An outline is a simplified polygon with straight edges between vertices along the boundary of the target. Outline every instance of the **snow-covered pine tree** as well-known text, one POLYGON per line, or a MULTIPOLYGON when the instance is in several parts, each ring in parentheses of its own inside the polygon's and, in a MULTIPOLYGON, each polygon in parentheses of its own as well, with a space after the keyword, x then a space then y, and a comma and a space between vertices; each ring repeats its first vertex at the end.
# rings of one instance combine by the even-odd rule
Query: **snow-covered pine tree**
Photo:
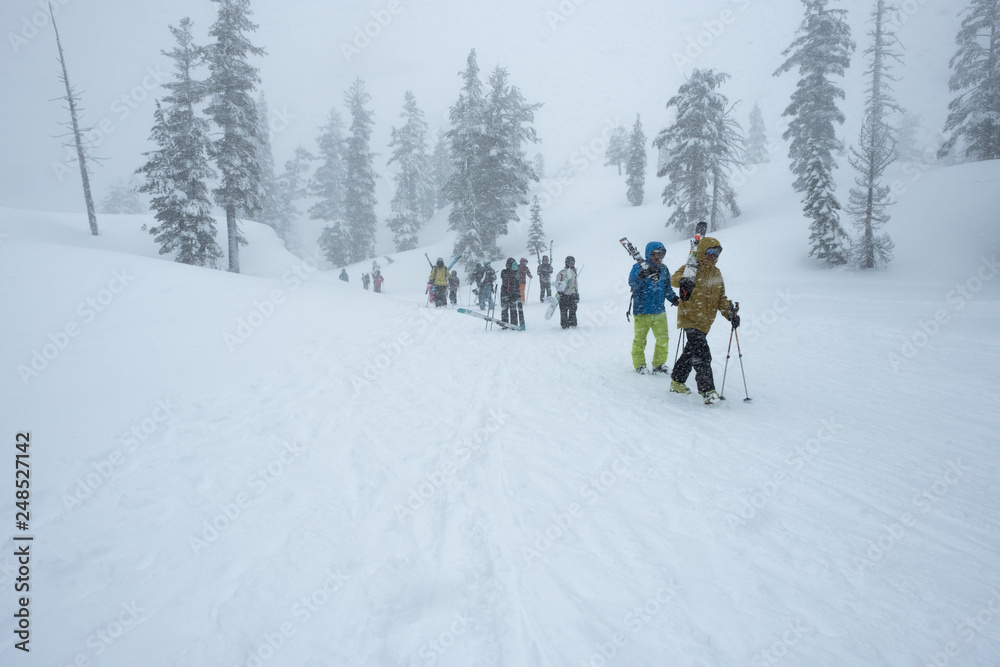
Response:
POLYGON ((846 19, 846 10, 827 9, 828 0, 803 0, 806 12, 795 40, 782 53, 787 59, 774 73, 775 77, 796 67, 801 77, 783 115, 793 117, 782 138, 791 139, 789 148, 790 168, 796 179, 793 186, 796 191, 805 193, 803 210, 811 220, 810 254, 832 266, 846 263, 848 238, 839 221, 840 205, 834 194, 835 184, 831 172, 836 166, 833 154, 844 149, 836 134, 833 123, 842 124, 845 119, 835 100, 844 98, 844 92, 830 81, 831 76, 844 76, 855 48, 846 19))
POLYGON ((766 128, 759 105, 755 103, 749 117, 749 126, 747 138, 747 147, 745 153, 744 160, 746 164, 762 164, 770 162, 767 146, 766 128))
POLYGON ((215 268, 223 253, 216 241, 216 223, 211 214, 212 207, 207 182, 216 176, 207 159, 211 145, 208 120, 201 116, 198 108, 207 95, 206 83, 193 79, 193 71, 205 61, 205 49, 194 44, 191 32, 191 21, 184 17, 178 27, 169 27, 177 42, 174 49, 163 54, 174 60, 174 79, 164 84, 169 94, 164 97, 165 109, 157 102, 151 139, 158 148, 145 154, 149 160, 136 172, 145 175, 145 183, 138 189, 152 195, 151 206, 158 224, 149 230, 160 245, 160 254, 176 252, 176 262, 215 268))
MULTIPOLYGON (((268 124, 269 112, 265 94, 261 91, 257 100, 257 159, 260 166, 260 181, 261 195, 260 208, 256 214, 256 220, 273 228, 278 236, 283 239, 286 230, 281 228, 282 223, 279 219, 280 199, 279 189, 270 137, 270 130, 268 124)), ((239 216, 249 216, 249 211, 238 211, 239 216)))
POLYGON ((306 187, 310 162, 316 158, 302 146, 297 146, 293 158, 285 162, 283 173, 276 180, 276 215, 274 228, 287 247, 293 245, 293 226, 301 213, 295 206, 295 201, 308 195, 306 187))
POLYGON ((646 137, 643 131, 638 113, 629 138, 626 167, 627 197, 631 205, 640 207, 644 198, 645 174, 647 160, 646 145, 645 147, 646 137))
MULTIPOLYGON (((483 252, 492 259, 500 259, 503 255, 497 244, 497 238, 508 234, 508 225, 519 220, 517 213, 518 207, 529 204, 528 195, 530 181, 539 181, 524 146, 539 141, 532 125, 535 111, 543 105, 526 103, 519 89, 510 84, 507 69, 497 66, 489 78, 490 90, 485 102, 485 147, 483 179, 480 184, 480 200, 478 209, 483 223, 479 230, 483 252)), ((466 258, 467 267, 470 271, 478 260, 466 258)))
POLYGON ((890 113, 901 111, 891 94, 890 81, 896 80, 890 72, 889 60, 901 61, 900 53, 893 48, 900 44, 889 24, 889 17, 898 9, 882 0, 876 0, 872 18, 873 29, 869 32, 872 42, 863 54, 871 57, 871 63, 865 73, 871 79, 867 91, 865 114, 860 132, 858 148, 851 146, 849 163, 856 172, 855 187, 851 189, 847 212, 853 216, 859 236, 852 245, 850 253, 851 264, 860 269, 872 269, 884 266, 891 260, 893 243, 887 234, 878 235, 874 233, 890 219, 886 209, 890 201, 890 188, 879 183, 884 170, 897 158, 895 132, 886 119, 890 113))
POLYGON ((546 245, 542 219, 541 218, 541 208, 540 201, 537 195, 533 197, 530 209, 530 221, 528 233, 527 249, 529 253, 534 253, 536 256, 546 251, 546 245))
POLYGON ((217 18, 209 33, 217 41, 208 47, 209 78, 206 82, 211 100, 206 110, 222 133, 213 143, 210 151, 220 174, 220 184, 213 192, 216 203, 225 209, 227 224, 229 271, 239 273, 239 246, 247 243, 238 226, 237 211, 256 213, 261 207, 261 169, 258 159, 259 133, 257 105, 251 95, 260 81, 258 69, 248 63, 248 56, 264 56, 264 50, 251 44, 246 34, 258 28, 250 20, 249 0, 211 0, 219 5, 217 18))
POLYGON ((545 178, 545 163, 543 153, 537 152, 533 159, 533 167, 535 171, 536 175, 539 179, 545 178))
POLYGON ((367 107, 371 99, 362 80, 357 77, 345 95, 345 102, 351 117, 350 133, 345 145, 345 160, 346 172, 343 214, 345 229, 350 239, 349 261, 355 262, 374 256, 377 227, 375 186, 376 176, 373 165, 374 154, 370 146, 373 123, 373 111, 367 107))
POLYGON ((622 166, 627 161, 629 153, 629 134, 624 126, 618 125, 612 131, 608 140, 605 156, 605 166, 616 166, 618 169, 618 176, 622 175, 622 166))
POLYGON ((427 153, 427 127, 423 113, 417 106, 415 96, 408 90, 405 94, 403 111, 400 116, 406 121, 401 128, 392 128, 389 147, 393 150, 387 165, 397 162, 400 168, 394 178, 396 187, 395 194, 391 202, 392 213, 386 225, 393 231, 396 251, 404 251, 417 247, 419 230, 433 214, 435 206, 435 190, 430 158, 427 153))
POLYGON ((949 62, 953 72, 949 82, 949 90, 959 93, 948 105, 949 111, 944 130, 951 135, 939 150, 939 157, 947 156, 960 138, 963 142, 965 158, 975 161, 1000 159, 1000 0, 972 0, 962 13, 966 14, 956 37, 958 50, 949 62))
POLYGON ((488 151, 485 135, 485 105, 475 49, 472 49, 467 59, 466 69, 459 74, 463 80, 463 86, 458 99, 448 112, 452 127, 446 134, 450 144, 450 152, 453 168, 446 187, 446 195, 452 206, 448 218, 448 228, 456 233, 454 252, 463 258, 467 265, 500 258, 492 256, 484 245, 483 238, 479 228, 482 223, 479 210, 482 183, 485 179, 485 157, 488 151))
POLYGON ((109 185, 100 206, 100 212, 106 214, 138 214, 143 213, 147 210, 138 196, 138 190, 140 183, 133 177, 128 180, 120 179, 109 185))
POLYGON ((935 157, 936 147, 926 147, 926 133, 919 115, 903 110, 897 123, 896 148, 899 160, 904 163, 932 162, 935 157))
POLYGON ((331 109, 326 123, 321 129, 321 133, 318 139, 319 154, 317 159, 321 162, 308 183, 308 192, 319 200, 308 210, 311 219, 320 220, 330 223, 341 224, 343 216, 343 203, 346 179, 344 123, 339 110, 331 109))
POLYGON ((431 159, 432 161, 435 192, 435 209, 445 208, 448 202, 446 187, 453 170, 447 136, 443 131, 439 131, 431 159))
POLYGON ((722 225, 725 208, 734 216, 741 214, 729 181, 730 169, 739 163, 744 147, 738 124, 730 117, 727 98, 717 90, 730 77, 724 73, 716 73, 710 69, 694 69, 688 79, 668 102, 666 107, 676 107, 676 118, 672 125, 659 133, 653 143, 666 158, 657 173, 658 178, 666 176, 669 180, 662 193, 664 204, 675 207, 666 225, 676 227, 683 235, 692 235, 697 221, 709 221, 709 231, 714 231, 722 225))

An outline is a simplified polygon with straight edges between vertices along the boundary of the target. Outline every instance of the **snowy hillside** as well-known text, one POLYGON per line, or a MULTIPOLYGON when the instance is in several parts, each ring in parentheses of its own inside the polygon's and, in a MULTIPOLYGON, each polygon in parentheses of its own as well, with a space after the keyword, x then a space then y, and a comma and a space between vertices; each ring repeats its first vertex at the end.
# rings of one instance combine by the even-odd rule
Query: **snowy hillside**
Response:
MULTIPOLYGON (((387 294, 365 293, 352 266, 350 284, 283 250, 270 231, 248 222, 243 276, 177 265, 157 255, 143 216, 103 217, 102 237, 90 237, 84 216, 0 210, 3 331, 3 425, 12 458, 14 433, 31 432, 31 654, 16 651, 11 614, 6 615, 0 663, 40 665, 855 665, 996 664, 1000 659, 1000 535, 996 417, 1000 409, 996 208, 1000 165, 985 163, 927 170, 892 210, 898 260, 876 276, 819 270, 803 261, 806 231, 783 166, 766 166, 743 186, 744 215, 718 234, 728 293, 744 307, 740 334, 749 404, 734 345, 726 373, 725 402, 712 406, 666 391, 667 381, 632 372, 625 278, 631 263, 616 239, 663 240, 671 269, 685 254, 686 241, 663 233, 663 206, 624 207, 623 183, 608 169, 587 170, 545 214, 557 258, 574 253, 581 268, 580 328, 565 332, 531 299, 525 333, 485 332, 481 320, 423 306, 424 253, 446 254, 448 242, 383 260, 387 294)), ((10 610, 17 564, 9 547, 0 559, 4 607, 10 610)), ((718 322, 709 336, 721 385, 729 331, 718 322)), ((508 252, 519 257, 526 229, 506 238, 508 252)), ((0 504, 13 536, 13 488, 0 504)))

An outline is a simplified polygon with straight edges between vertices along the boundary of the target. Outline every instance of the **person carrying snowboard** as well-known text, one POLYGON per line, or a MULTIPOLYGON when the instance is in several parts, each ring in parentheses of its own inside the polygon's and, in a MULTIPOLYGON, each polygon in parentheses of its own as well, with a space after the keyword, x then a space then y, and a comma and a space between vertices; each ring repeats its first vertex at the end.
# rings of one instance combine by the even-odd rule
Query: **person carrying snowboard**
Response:
POLYGON ((676 306, 679 301, 667 278, 671 274, 663 262, 666 252, 665 247, 661 242, 656 241, 646 244, 645 257, 650 266, 645 272, 637 261, 633 267, 628 278, 628 282, 632 290, 634 333, 632 348, 632 362, 637 373, 644 374, 648 373, 645 358, 645 351, 648 334, 652 329, 655 341, 652 359, 652 374, 668 373, 668 369, 664 365, 669 355, 669 328, 664 306, 667 301, 676 306))
POLYGON ((559 271, 555 278, 560 312, 560 324, 563 329, 577 327, 577 318, 576 314, 579 301, 577 274, 575 267, 575 257, 567 256, 565 260, 565 267, 559 271))
POLYGON ((553 271, 553 267, 550 263, 547 255, 541 257, 541 263, 537 266, 537 271, 539 275, 540 287, 540 298, 541 302, 545 302, 546 297, 551 297, 551 278, 553 271))
POLYGON ((453 305, 457 305, 457 294, 460 287, 460 280, 456 271, 452 269, 448 282, 448 291, 450 303, 453 305))
POLYGON ((497 276, 489 261, 485 261, 482 266, 482 273, 477 275, 477 285, 479 309, 484 311, 488 302, 490 311, 495 308, 495 302, 493 296, 494 284, 496 280, 497 276))
POLYGON ((523 327, 524 323, 522 303, 520 296, 520 285, 518 275, 519 271, 514 258, 507 258, 506 263, 506 268, 500 272, 500 290, 501 320, 512 325, 523 327))
POLYGON ((432 269, 427 283, 432 286, 435 307, 447 306, 447 289, 449 277, 449 273, 448 269, 445 265, 443 258, 438 258, 432 269))
MULTIPOLYGON (((713 403, 720 398, 715 389, 711 365, 712 357, 706 337, 718 311, 736 328, 740 325, 740 320, 725 292, 723 277, 716 264, 722 249, 721 244, 714 238, 705 235, 698 243, 696 253, 698 265, 694 286, 688 299, 679 303, 677 327, 684 330, 686 342, 683 352, 676 362, 672 373, 670 391, 683 394, 692 393, 685 383, 692 369, 695 371, 697 388, 707 405, 713 403)), ((671 284, 678 288, 684 269, 683 265, 671 276, 671 284)))

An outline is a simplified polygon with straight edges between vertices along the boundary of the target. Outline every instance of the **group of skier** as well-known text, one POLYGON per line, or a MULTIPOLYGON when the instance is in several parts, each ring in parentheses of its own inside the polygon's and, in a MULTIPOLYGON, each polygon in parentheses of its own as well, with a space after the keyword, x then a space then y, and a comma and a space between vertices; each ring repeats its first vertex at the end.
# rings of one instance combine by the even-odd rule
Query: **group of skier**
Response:
POLYGON ((712 357, 707 340, 707 335, 718 313, 728 320, 734 329, 740 324, 737 306, 727 298, 723 278, 716 264, 723 248, 716 238, 705 236, 697 242, 694 261, 680 267, 671 275, 663 262, 666 250, 661 242, 649 242, 645 248, 646 269, 638 261, 632 268, 628 281, 632 291, 634 315, 634 336, 632 348, 632 361, 637 373, 671 374, 670 391, 682 394, 692 393, 686 384, 691 371, 695 372, 697 389, 707 405, 719 400, 711 367, 712 357), (665 311, 667 302, 678 308, 677 325, 685 339, 684 348, 671 371, 665 366, 669 348, 669 330, 665 311), (646 340, 651 330, 655 339, 651 368, 647 368, 645 361, 646 340), (681 289, 680 297, 673 289, 681 289))
MULTIPOLYGON (((711 366, 712 356, 706 337, 718 312, 736 329, 740 324, 738 306, 727 298, 722 274, 716 265, 723 246, 713 237, 696 235, 691 258, 671 274, 664 262, 666 249, 663 243, 654 240, 646 245, 644 262, 632 245, 623 239, 636 261, 627 279, 631 289, 634 332, 631 354, 634 368, 640 374, 671 375, 670 392, 691 394, 686 383, 693 369, 698 393, 709 404, 719 400, 711 366), (684 341, 684 348, 671 371, 666 365, 669 352, 669 329, 666 313, 667 302, 678 308, 677 326, 684 341), (651 364, 647 367, 645 351, 650 331, 655 339, 651 364)), ((533 277, 525 257, 518 262, 512 257, 507 259, 499 277, 489 261, 476 265, 470 276, 480 311, 494 312, 497 304, 494 297, 498 292, 502 328, 524 328, 523 305, 527 298, 527 286, 533 277)), ((540 302, 551 300, 554 282, 562 329, 577 327, 576 311, 579 302, 578 275, 573 256, 566 256, 564 267, 553 276, 554 268, 547 255, 542 257, 537 267, 540 302)), ((447 265, 442 257, 432 264, 428 282, 428 295, 437 307, 456 304, 460 282, 457 272, 447 265)), ((374 269, 375 291, 381 292, 382 277, 379 270, 374 269)), ((368 289, 369 274, 363 274, 364 289, 368 289)), ((340 278, 347 281, 345 270, 340 278)))
MULTIPOLYGON (((524 318, 523 305, 527 298, 527 286, 533 277, 526 258, 521 258, 519 262, 513 258, 508 258, 499 277, 499 288, 495 286, 497 275, 489 261, 477 265, 469 278, 477 285, 473 291, 478 295, 479 310, 493 310, 497 307, 493 295, 499 291, 501 317, 500 321, 513 327, 524 328, 524 318)), ((568 256, 565 261, 565 267, 555 275, 555 279, 561 327, 565 329, 577 326, 576 312, 579 297, 574 257, 568 256)), ((537 270, 540 288, 540 302, 552 299, 552 277, 554 269, 547 255, 541 257, 537 270)))

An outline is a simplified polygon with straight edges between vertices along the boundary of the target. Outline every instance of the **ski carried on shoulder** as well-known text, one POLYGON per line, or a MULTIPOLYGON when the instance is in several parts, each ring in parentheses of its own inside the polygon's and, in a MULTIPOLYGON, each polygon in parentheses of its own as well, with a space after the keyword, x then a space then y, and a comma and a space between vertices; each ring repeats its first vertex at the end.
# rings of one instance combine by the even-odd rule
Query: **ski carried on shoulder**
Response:
POLYGON ((690 250, 679 285, 679 298, 683 301, 689 300, 695 286, 695 279, 698 267, 697 252, 697 247, 700 240, 707 232, 708 223, 704 221, 699 221, 696 225, 695 230, 695 234, 691 242, 690 250))
POLYGON ((456 312, 477 317, 496 324, 505 329, 514 330, 524 330, 523 324, 519 326, 518 325, 514 325, 497 318, 488 316, 472 310, 464 308, 458 308, 456 312))
POLYGON ((655 271, 649 262, 642 256, 631 242, 626 237, 622 237, 620 242, 633 259, 640 265, 641 269, 650 275, 650 280, 654 282, 658 282, 660 278, 659 271, 655 271))

